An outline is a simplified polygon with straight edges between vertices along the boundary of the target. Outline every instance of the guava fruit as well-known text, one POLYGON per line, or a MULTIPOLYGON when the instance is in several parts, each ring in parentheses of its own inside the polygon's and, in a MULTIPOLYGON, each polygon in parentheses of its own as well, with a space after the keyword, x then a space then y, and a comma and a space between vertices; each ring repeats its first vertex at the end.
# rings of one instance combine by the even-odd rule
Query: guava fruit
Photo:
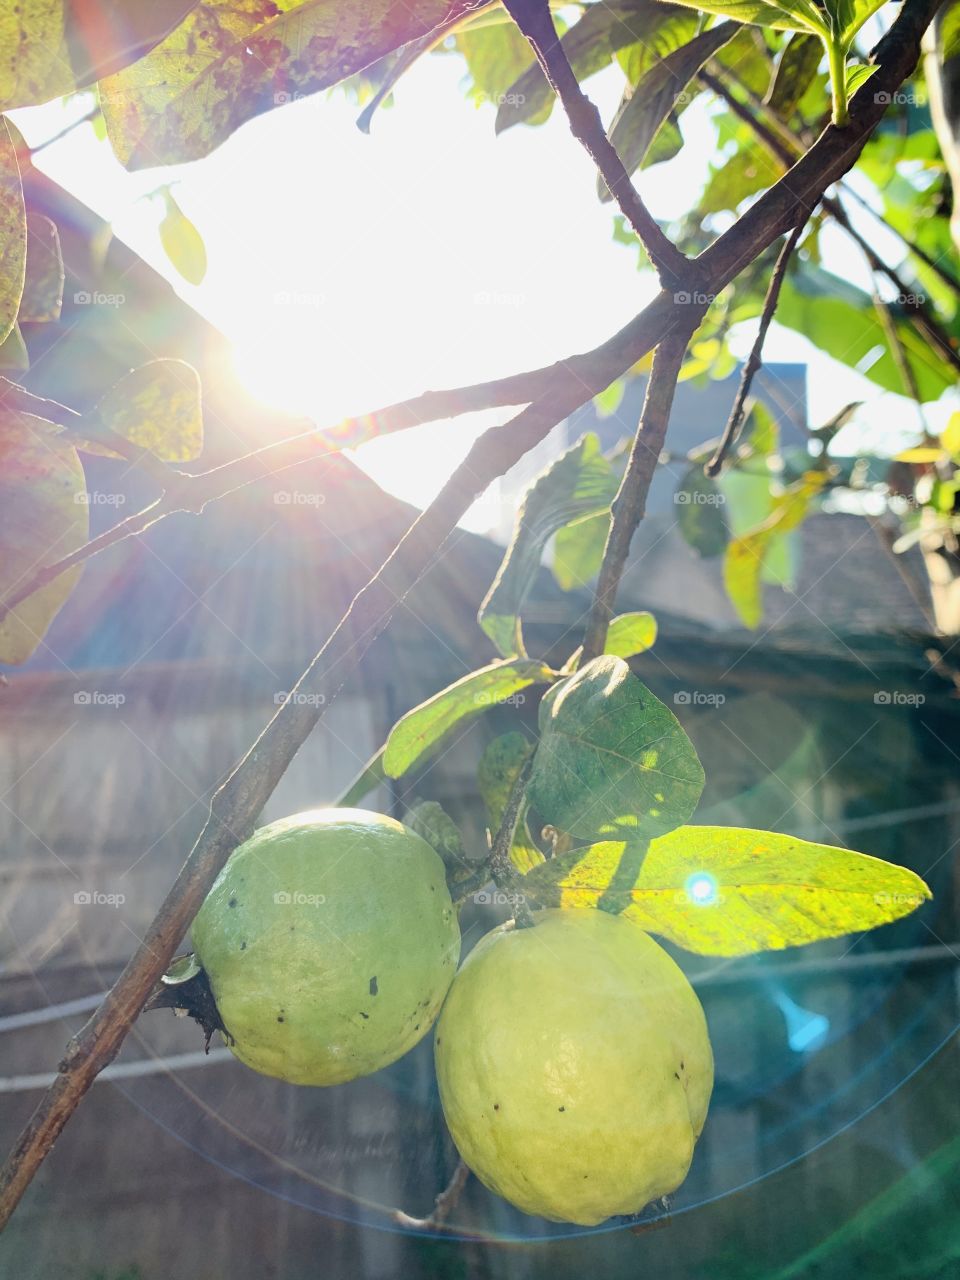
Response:
POLYGON ((192 931, 196 954, 211 988, 230 1048, 239 1059, 257 1071, 297 1084, 331 1085, 373 1072, 400 1058, 430 1030, 454 975, 459 956, 460 934, 440 858, 424 840, 391 817, 361 810, 333 809, 300 813, 265 826, 233 852, 198 913, 192 931))
POLYGON ((523 1211, 556 1221, 594 1226, 612 1215, 636 1213, 650 1202, 675 1190, 686 1176, 705 1119, 713 1082, 713 1056, 700 1002, 681 970, 661 947, 632 922, 598 909, 538 911, 533 928, 499 927, 482 939, 456 976, 436 1028, 435 1055, 442 1107, 450 1132, 463 1159, 483 1183, 523 1211))

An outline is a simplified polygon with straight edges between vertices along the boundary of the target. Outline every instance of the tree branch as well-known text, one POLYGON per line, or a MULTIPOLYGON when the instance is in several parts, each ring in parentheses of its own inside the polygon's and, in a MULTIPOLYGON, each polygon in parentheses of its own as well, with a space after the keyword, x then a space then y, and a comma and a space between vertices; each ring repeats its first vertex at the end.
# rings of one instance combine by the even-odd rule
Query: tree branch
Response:
POLYGON ((464 1161, 460 1159, 446 1188, 436 1196, 434 1210, 426 1218, 416 1218, 398 1209, 393 1212, 392 1217, 397 1224, 410 1228, 425 1231, 437 1230, 443 1227, 452 1209, 456 1207, 470 1175, 470 1171, 464 1161))
POLYGON ((693 329, 688 325, 666 336, 656 349, 639 424, 622 482, 611 507, 611 523, 593 601, 586 628, 580 666, 584 665, 603 652, 608 628, 632 538, 645 510, 646 498, 663 446, 680 369, 693 329))
POLYGON ((498 887, 514 899, 515 920, 518 927, 528 927, 534 925, 534 921, 521 889, 521 881, 513 864, 510 854, 532 766, 532 754, 519 770, 506 803, 499 828, 492 842, 489 861, 492 876, 498 887))
POLYGON ((570 64, 555 27, 548 0, 504 0, 504 6, 530 44, 549 83, 566 112, 572 133, 592 158, 608 189, 644 247, 665 286, 682 289, 691 278, 691 261, 670 241, 646 207, 605 130, 598 109, 584 93, 570 64))
POLYGON ((782 247, 772 272, 765 297, 757 335, 747 361, 742 369, 736 397, 716 451, 704 467, 705 474, 711 478, 717 475, 729 450, 739 433, 744 415, 745 402, 750 392, 755 375, 762 366, 762 352, 769 327, 773 319, 788 266, 807 221, 805 217, 793 231, 782 247))
MULTIPOLYGON (((222 866, 238 843, 249 834, 260 811, 294 755, 374 638, 383 630, 400 601, 428 569, 473 498, 583 402, 600 392, 662 338, 661 364, 676 359, 680 338, 669 331, 680 323, 689 334, 690 300, 662 290, 638 316, 594 352, 565 361, 555 382, 511 421, 482 435, 439 494, 360 593, 296 686, 298 692, 325 696, 287 700, 214 796, 207 823, 141 944, 93 1017, 70 1043, 54 1084, 49 1088, 0 1173, 0 1226, 5 1224, 49 1150, 99 1072, 113 1059, 139 1012, 168 963, 222 866)), ((697 259, 705 291, 718 291, 795 223, 854 162, 884 110, 883 94, 892 95, 917 64, 922 36, 938 8, 939 0, 905 0, 900 14, 877 50, 878 71, 851 101, 850 122, 843 130, 830 126, 782 181, 762 195, 734 226, 697 259)))

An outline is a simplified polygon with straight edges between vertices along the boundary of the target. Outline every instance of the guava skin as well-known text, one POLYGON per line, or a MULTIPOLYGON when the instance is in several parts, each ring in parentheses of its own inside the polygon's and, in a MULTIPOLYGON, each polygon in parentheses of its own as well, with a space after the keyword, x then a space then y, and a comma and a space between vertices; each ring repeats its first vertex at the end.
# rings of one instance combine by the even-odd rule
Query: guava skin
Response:
POLYGON ((705 1018, 699 1000, 679 967, 652 938, 626 919, 595 909, 537 911, 535 928, 515 929, 512 923, 492 931, 472 951, 455 979, 436 1028, 435 1053, 441 1100, 449 1129, 462 1158, 484 1184, 522 1210, 551 1220, 593 1226, 613 1215, 635 1213, 654 1200, 675 1190, 686 1177, 706 1115, 713 1083, 713 1059, 705 1018))
POLYGON ((331 809, 301 813, 265 826, 234 851, 203 904, 192 927, 195 952, 207 975, 234 1054, 254 1070, 300 1085, 332 1085, 369 1074, 397 1060, 420 1040, 432 1026, 455 973, 460 947, 459 925, 446 884, 442 860, 425 841, 391 817, 361 810, 331 809))

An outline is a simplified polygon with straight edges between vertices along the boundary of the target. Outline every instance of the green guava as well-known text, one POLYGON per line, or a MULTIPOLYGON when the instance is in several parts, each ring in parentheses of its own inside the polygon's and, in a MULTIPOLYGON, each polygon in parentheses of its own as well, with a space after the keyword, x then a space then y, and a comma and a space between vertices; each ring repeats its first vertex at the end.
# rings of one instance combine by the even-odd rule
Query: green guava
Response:
POLYGON ((533 928, 516 929, 512 922, 489 933, 470 954, 455 979, 437 1026, 435 1048, 440 1095, 447 1124, 462 1158, 484 1184, 523 1211, 554 1220, 594 1226, 612 1215, 636 1213, 650 1202, 675 1190, 686 1176, 705 1119, 713 1082, 713 1059, 703 1008, 684 974, 664 950, 635 924, 602 910, 538 911, 533 928))
POLYGON ((373 1072, 400 1058, 431 1028, 455 973, 460 947, 459 925, 446 884, 442 860, 424 840, 391 817, 361 810, 330 809, 302 813, 267 825, 234 851, 193 922, 193 941, 234 1054, 252 1069, 296 1084, 331 1085, 373 1072))

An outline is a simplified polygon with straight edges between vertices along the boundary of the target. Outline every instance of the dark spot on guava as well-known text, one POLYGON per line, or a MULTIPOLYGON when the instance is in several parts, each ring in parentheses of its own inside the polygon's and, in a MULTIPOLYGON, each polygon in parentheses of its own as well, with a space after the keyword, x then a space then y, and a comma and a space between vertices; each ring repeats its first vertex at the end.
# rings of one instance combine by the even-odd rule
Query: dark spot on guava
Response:
POLYGON ((495 1104, 494 1105, 494 1109, 495 1111, 499 1111, 500 1107, 499 1103, 495 1104))
POLYGON ((680 1070, 683 1071, 684 1069, 684 1063, 685 1062, 681 1061, 680 1066, 680 1070))
POLYGON ((418 1031, 420 1028, 420 1024, 416 1024, 414 1028, 415 1031, 418 1031))
POLYGON ((369 1018, 369 1014, 363 1011, 360 1011, 360 1015, 363 1019, 368 1020, 369 1018))
POLYGON ((678 1072, 674 1072, 674 1074, 675 1078, 679 1081, 680 1080, 680 1076, 678 1072))
POLYGON ((565 1112, 565 1106, 561 1106, 557 1108, 559 1112, 565 1112))
POLYGON ((284 1021, 284 1017, 278 1014, 277 1019, 276 1019, 278 1023, 283 1023, 284 1021))
POLYGON ((228 902, 228 907, 232 908, 236 907, 237 903, 237 899, 232 896, 228 902))
POLYGON ((246 949, 247 945, 246 941, 242 941, 240 945, 240 950, 242 951, 246 949))
POLYGON ((369 985, 369 994, 375 997, 378 993, 378 984, 377 977, 373 976, 370 980, 369 985))

